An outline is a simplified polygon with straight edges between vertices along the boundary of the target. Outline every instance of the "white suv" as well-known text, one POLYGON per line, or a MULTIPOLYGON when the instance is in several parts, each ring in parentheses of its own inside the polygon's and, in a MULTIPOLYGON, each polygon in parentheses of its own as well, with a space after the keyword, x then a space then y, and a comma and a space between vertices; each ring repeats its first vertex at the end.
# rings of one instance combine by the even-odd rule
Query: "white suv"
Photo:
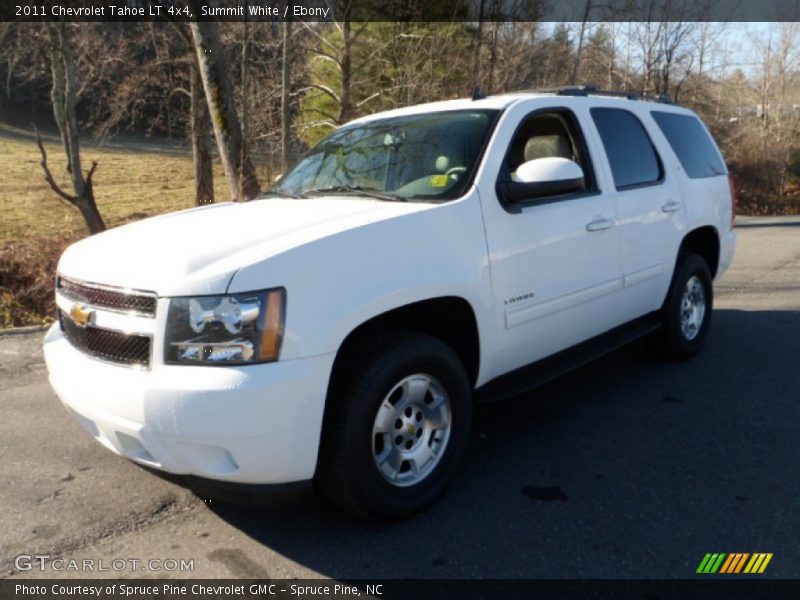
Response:
POLYGON ((603 352, 646 334, 667 357, 686 358, 698 351, 707 335, 712 308, 712 282, 730 263, 734 247, 734 193, 723 158, 703 123, 689 109, 581 87, 550 92, 500 95, 414 106, 355 120, 317 144, 262 200, 217 204, 145 220, 88 238, 67 249, 59 262, 56 295, 59 319, 46 336, 45 353, 52 386, 77 421, 109 450, 196 487, 211 483, 260 491, 300 491, 314 482, 343 507, 374 518, 399 518, 421 509, 437 497, 451 478, 468 441, 474 401, 518 394, 603 352))

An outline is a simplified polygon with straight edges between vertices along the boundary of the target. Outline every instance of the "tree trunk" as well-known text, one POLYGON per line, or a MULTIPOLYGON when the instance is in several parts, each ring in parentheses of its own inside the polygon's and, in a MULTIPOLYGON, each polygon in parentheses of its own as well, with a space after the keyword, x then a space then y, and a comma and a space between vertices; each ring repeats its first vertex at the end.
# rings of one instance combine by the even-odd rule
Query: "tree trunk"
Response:
POLYGON ((69 37, 69 30, 65 22, 51 24, 52 40, 57 43, 52 55, 54 82, 52 88, 63 91, 63 104, 54 104, 54 115, 57 121, 63 119, 63 142, 71 169, 71 176, 74 195, 65 194, 58 189, 46 166, 46 157, 41 142, 42 164, 48 181, 53 189, 79 209, 91 233, 97 233, 107 228, 97 208, 93 192, 92 176, 96 166, 94 162, 85 178, 81 167, 79 135, 76 116, 77 90, 74 59, 69 37), (58 76, 64 77, 61 84, 55 80, 58 76))
POLYGON ((67 134, 64 89, 64 63, 62 58, 61 41, 58 28, 54 26, 49 28, 52 55, 51 66, 52 85, 50 94, 54 117, 59 133, 65 153, 67 163, 66 170, 69 173, 73 172, 70 157, 69 144, 67 134))
POLYGON ((481 68, 480 61, 481 51, 483 43, 483 34, 484 24, 483 20, 485 0, 480 0, 476 36, 474 44, 473 63, 473 87, 479 87, 481 83, 480 80, 481 68))
POLYGON ((614 69, 616 62, 617 36, 617 24, 613 22, 610 26, 611 36, 611 42, 607 59, 607 71, 606 76, 607 78, 606 89, 613 90, 614 88, 614 69))
POLYGON ((192 60, 191 68, 190 90, 191 96, 191 137, 193 156, 195 187, 195 199, 196 205, 210 204, 214 202, 213 172, 209 133, 210 127, 210 121, 201 78, 196 60, 192 60))
POLYGON ((281 150, 282 172, 286 172, 290 165, 291 161, 291 149, 290 145, 291 121, 290 101, 291 81, 291 68, 289 47, 292 33, 292 21, 286 20, 283 24, 282 72, 282 86, 281 109, 282 120, 281 129, 281 150))
POLYGON ((491 35, 490 55, 489 59, 487 85, 487 93, 495 93, 495 75, 497 60, 497 47, 499 32, 499 16, 500 4, 499 0, 493 0, 492 13, 493 25, 491 35))
MULTIPOLYGON (((11 31, 11 23, 0 23, 0 48, 5 48, 6 39, 11 31)), ((0 88, 0 120, 5 120, 5 103, 6 91, 0 88)), ((6 75, 3 68, 0 68, 0 81, 7 80, 6 75)))
POLYGON ((351 24, 349 20, 349 11, 346 11, 342 25, 342 34, 343 38, 342 43, 341 66, 341 95, 340 112, 338 121, 340 124, 349 121, 352 117, 352 98, 351 89, 352 85, 351 80, 352 75, 351 70, 351 24))
POLYGON ((760 84, 761 118, 761 147, 762 153, 766 153, 767 147, 767 135, 769 127, 769 98, 771 85, 770 80, 770 67, 772 60, 772 34, 770 31, 766 47, 763 51, 762 66, 763 71, 760 84))
POLYGON ((579 31, 578 41, 571 79, 572 84, 578 84, 578 78, 580 74, 580 69, 586 29, 588 19, 592 5, 592 0, 586 0, 584 8, 583 16, 579 31))
MULTIPOLYGON (((242 151, 245 151, 249 137, 249 106, 248 102, 249 92, 249 38, 250 36, 249 23, 245 18, 243 25, 244 32, 243 33, 241 63, 241 136, 243 141, 242 146, 242 151)), ((243 161, 244 157, 242 155, 239 159, 243 161)), ((238 182, 241 188, 242 181, 238 182)))
POLYGON ((697 74, 693 91, 693 103, 698 103, 700 85, 703 75, 705 63, 706 46, 708 41, 709 29, 709 23, 703 23, 701 36, 700 39, 700 46, 697 53, 698 55, 698 65, 697 74))
MULTIPOLYGON (((232 196, 237 200, 249 200, 260 194, 260 186, 242 134, 233 95, 227 75, 227 63, 221 51, 217 22, 192 22, 190 25, 194 41, 202 81, 220 156, 230 188, 232 196)), ((193 8, 200 15, 199 6, 192 2, 193 8)))

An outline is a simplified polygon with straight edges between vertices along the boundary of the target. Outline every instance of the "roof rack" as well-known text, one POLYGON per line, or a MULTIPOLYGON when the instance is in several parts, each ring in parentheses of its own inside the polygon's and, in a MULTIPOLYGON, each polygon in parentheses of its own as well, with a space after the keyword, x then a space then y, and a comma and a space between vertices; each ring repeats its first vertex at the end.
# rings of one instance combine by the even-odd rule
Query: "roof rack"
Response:
POLYGON ((610 90, 599 90, 595 86, 587 85, 573 86, 575 85, 545 89, 525 90, 537 93, 550 93, 565 96, 588 96, 592 95, 601 96, 619 97, 626 98, 630 100, 642 100, 653 101, 666 104, 674 104, 671 98, 663 94, 639 93, 610 90))

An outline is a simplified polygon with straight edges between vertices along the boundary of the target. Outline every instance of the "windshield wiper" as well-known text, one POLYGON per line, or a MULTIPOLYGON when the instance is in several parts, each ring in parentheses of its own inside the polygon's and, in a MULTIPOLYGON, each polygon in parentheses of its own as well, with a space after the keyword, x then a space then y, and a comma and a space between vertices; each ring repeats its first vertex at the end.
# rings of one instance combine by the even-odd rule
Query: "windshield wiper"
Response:
POLYGON ((264 192, 257 197, 258 199, 262 199, 267 197, 271 195, 275 195, 287 198, 298 199, 303 199, 308 197, 298 193, 293 193, 280 190, 276 189, 271 189, 264 192))
POLYGON ((337 185, 329 187, 307 190, 306 194, 337 194, 342 193, 374 198, 385 201, 407 201, 404 197, 387 193, 371 188, 360 186, 337 185))

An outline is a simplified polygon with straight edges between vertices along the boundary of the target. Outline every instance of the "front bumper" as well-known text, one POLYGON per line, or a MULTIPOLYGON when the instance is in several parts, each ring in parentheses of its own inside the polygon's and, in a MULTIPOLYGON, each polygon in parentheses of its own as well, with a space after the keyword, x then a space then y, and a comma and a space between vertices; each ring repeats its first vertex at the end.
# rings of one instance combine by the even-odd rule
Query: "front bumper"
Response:
POLYGON ((62 335, 56 323, 45 336, 44 351, 51 385, 62 402, 82 427, 107 448, 144 466, 169 473, 237 483, 268 484, 306 481, 313 477, 316 465, 326 392, 334 354, 242 367, 179 366, 158 364, 148 371, 110 364, 91 358, 75 349, 62 335))

